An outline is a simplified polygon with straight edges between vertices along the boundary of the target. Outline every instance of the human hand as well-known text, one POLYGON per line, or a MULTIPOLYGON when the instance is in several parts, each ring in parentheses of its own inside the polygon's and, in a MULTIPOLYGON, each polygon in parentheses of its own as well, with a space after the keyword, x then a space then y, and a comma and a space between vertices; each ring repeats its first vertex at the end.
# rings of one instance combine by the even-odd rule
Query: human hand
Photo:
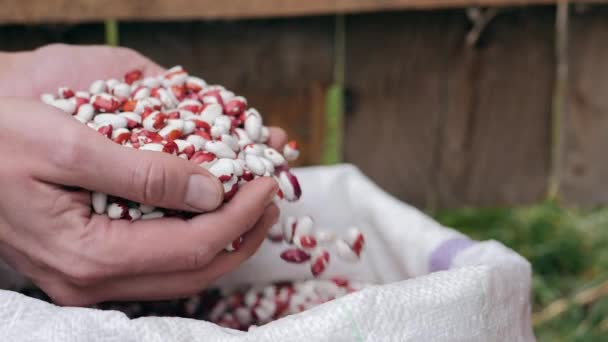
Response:
MULTIPOLYGON (((164 68, 156 63, 135 51, 124 47, 113 47, 100 45, 90 46, 84 46, 60 44, 51 44, 32 51, 13 53, 0 53, 0 97, 5 96, 33 98, 38 99, 41 94, 63 86, 67 86, 75 90, 87 90, 93 81, 101 79, 122 78, 126 72, 135 69, 142 70, 144 76, 154 76, 163 72, 164 68)), ((284 130, 276 127, 270 127, 270 145, 280 150, 287 141, 287 135, 284 130)))
POLYGON ((87 90, 92 82, 99 79, 120 78, 129 70, 138 69, 142 70, 145 75, 156 75, 165 71, 162 67, 133 50, 127 48, 103 46, 82 46, 59 44, 51 44, 32 51, 13 53, 0 53, 0 59, 2 63, 0 67, 0 96, 7 96, 39 98, 40 94, 56 89, 62 86, 68 86, 76 90, 87 90))
MULTIPOLYGON (((51 44, 32 51, 13 53, 0 53, 0 96, 22 97, 39 99, 41 94, 63 86, 67 86, 75 90, 88 90, 92 82, 99 79, 122 78, 126 72, 135 69, 142 70, 144 76, 154 76, 163 72, 164 68, 156 63, 135 51, 124 47, 113 47, 100 45, 90 46, 84 46, 60 44, 51 44)), ((284 130, 276 127, 270 127, 270 145, 280 148, 287 142, 287 135, 284 130)))
MULTIPOLYGON (((85 305, 108 300, 154 300, 180 297, 195 294, 221 275, 232 270, 254 253, 265 238, 267 230, 277 220, 278 210, 272 201, 277 189, 276 181, 263 177, 244 186, 231 201, 218 209, 187 220, 172 218, 133 222, 109 219, 105 216, 92 215, 89 190, 102 192, 155 206, 201 212, 213 210, 221 204, 223 191, 219 182, 204 169, 192 163, 163 153, 133 150, 119 146, 52 107, 30 100, 2 98, 0 102, 0 126, 5 142, 0 145, 0 185, 4 197, 0 202, 0 257, 43 289, 56 303, 66 305, 85 305), (245 238, 243 246, 234 253, 222 253, 223 248, 242 234, 245 238)), ((276 147, 284 143, 284 137, 275 132, 270 143, 276 147)))

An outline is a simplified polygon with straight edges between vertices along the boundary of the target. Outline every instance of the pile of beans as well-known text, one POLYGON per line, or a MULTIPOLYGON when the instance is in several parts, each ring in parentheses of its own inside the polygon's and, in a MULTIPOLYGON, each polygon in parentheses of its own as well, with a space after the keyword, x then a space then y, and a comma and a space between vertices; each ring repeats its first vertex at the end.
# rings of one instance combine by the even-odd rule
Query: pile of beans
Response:
MULTIPOLYGON (((289 171, 288 162, 298 159, 299 152, 295 141, 290 141, 280 152, 267 145, 270 133, 257 109, 249 108, 246 99, 218 85, 208 85, 203 79, 189 75, 181 66, 176 66, 155 77, 144 77, 140 69, 127 72, 122 79, 98 80, 92 83, 88 91, 75 91, 67 87, 60 87, 56 94, 43 94, 40 100, 62 110, 77 120, 124 147, 129 148, 167 153, 193 162, 208 170, 222 182, 226 201, 230 200, 242 185, 258 177, 274 177, 279 185, 278 197, 290 201, 297 201, 302 194, 297 178, 289 171)), ((247 330, 285 316, 300 312, 360 289, 365 286, 340 278, 328 280, 312 280, 276 283, 263 287, 252 287, 228 292, 217 289, 209 289, 194 297, 170 301, 103 303, 93 307, 121 311, 131 318, 146 316, 174 316, 201 319, 234 329, 247 330)), ((267 237, 271 242, 284 244, 288 247, 279 254, 281 258, 290 263, 302 264, 308 263, 315 278, 324 272, 330 260, 330 250, 335 251, 339 258, 348 262, 358 262, 364 243, 364 237, 357 228, 352 227, 340 238, 333 232, 316 228, 313 220, 310 216, 289 217, 271 228, 267 237)), ((92 206, 95 213, 108 215, 111 219, 141 220, 173 216, 189 218, 192 213, 153 207, 100 193, 92 193, 92 206)), ((34 289, 23 292, 33 297, 49 300, 40 290, 34 289)), ((238 249, 243 238, 239 238, 224 249, 229 252, 238 249)))
MULTIPOLYGON (((336 277, 329 280, 311 280, 291 282, 279 282, 267 286, 242 288, 226 292, 216 288, 206 290, 198 295, 185 299, 166 301, 138 302, 110 302, 94 305, 93 308, 105 310, 114 310, 122 312, 130 318, 154 316, 172 316, 189 318, 208 321, 229 328, 241 330, 248 330, 286 316, 304 311, 316 306, 370 286, 369 284, 363 284, 336 277)), ((23 292, 29 296, 48 301, 47 297, 39 289, 30 289, 23 292)))
MULTIPOLYGON (((330 280, 311 280, 296 282, 278 283, 264 287, 252 288, 242 291, 234 291, 223 295, 212 307, 205 319, 221 326, 242 330, 247 330, 254 326, 259 326, 288 315, 295 314, 361 289, 365 285, 338 278, 330 280)), ((196 302, 197 298, 189 299, 196 302)))
MULTIPOLYGON (((139 69, 127 72, 122 80, 93 81, 88 91, 74 91, 66 87, 59 88, 56 95, 44 93, 41 97, 42 101, 58 108, 115 142, 129 148, 167 153, 193 162, 207 169, 223 183, 226 202, 238 191, 239 186, 258 177, 270 176, 276 179, 280 188, 278 196, 289 201, 296 201, 302 193, 296 177, 289 171, 288 162, 297 159, 299 152, 295 141, 288 142, 281 153, 266 144, 269 138, 269 129, 263 125, 262 116, 255 108, 248 108, 246 99, 218 85, 209 85, 200 78, 191 76, 179 65, 156 77, 144 77, 139 69)), ((149 219, 186 214, 132 202, 98 193, 92 193, 92 203, 94 211, 99 214, 106 214, 113 219, 149 219)), ((235 249, 232 244, 228 249, 235 249)))
MULTIPOLYGON (((40 100, 62 110, 77 120, 124 147, 129 148, 167 153, 193 162, 208 170, 222 182, 226 201, 230 200, 242 185, 258 177, 274 177, 279 185, 278 198, 293 201, 299 200, 302 192, 297 179, 290 171, 288 162, 298 158, 299 152, 295 141, 288 142, 281 152, 267 145, 269 137, 269 128, 263 125, 262 115, 254 108, 250 108, 246 99, 219 85, 208 85, 203 79, 190 75, 180 66, 176 66, 155 77, 143 77, 141 70, 133 70, 126 73, 121 81, 116 79, 94 81, 87 91, 75 91, 67 87, 60 87, 55 94, 43 94, 40 100)), ((358 261, 364 242, 363 236, 356 228, 350 229, 344 238, 338 238, 329 231, 313 231, 313 220, 309 217, 288 218, 284 224, 273 227, 268 238, 276 242, 285 241, 290 247, 280 255, 282 259, 292 263, 310 262, 311 273, 316 277, 325 270, 330 258, 328 247, 334 246, 338 256, 347 261, 358 261)), ((92 207, 96 214, 104 214, 113 219, 139 220, 175 216, 187 218, 194 214, 154 207, 95 192, 92 195, 92 207)), ((229 252, 237 249, 242 241, 240 237, 224 248, 229 252)))

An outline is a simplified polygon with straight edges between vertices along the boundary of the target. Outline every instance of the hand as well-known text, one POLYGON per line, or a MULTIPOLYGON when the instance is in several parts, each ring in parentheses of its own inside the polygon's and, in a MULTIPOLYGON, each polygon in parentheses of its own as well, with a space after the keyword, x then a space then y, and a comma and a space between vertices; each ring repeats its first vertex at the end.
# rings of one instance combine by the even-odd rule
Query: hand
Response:
MULTIPOLYGON (((51 44, 32 51, 15 53, 0 53, 0 96, 26 97, 38 100, 42 93, 51 92, 62 86, 67 86, 75 90, 87 90, 94 80, 114 78, 120 79, 128 71, 135 69, 141 69, 145 76, 156 75, 164 71, 164 68, 133 50, 121 47, 97 46, 73 46, 62 44, 51 44)), ((270 144, 277 148, 282 148, 287 141, 287 134, 281 128, 271 127, 270 144)))
MULTIPOLYGON (((38 100, 42 93, 51 92, 62 86, 67 86, 75 90, 87 90, 94 80, 114 78, 120 79, 128 70, 139 69, 143 71, 144 76, 151 76, 161 74, 165 69, 154 62, 135 51, 124 47, 94 46, 83 46, 59 44, 51 44, 32 51, 13 53, 0 53, 0 96, 24 97, 38 100)), ((287 141, 287 135, 284 130, 276 127, 270 127, 270 145, 281 150, 287 141)))
MULTIPOLYGON (((199 215, 189 220, 173 218, 132 222, 122 220, 116 221, 91 213, 90 193, 84 189, 102 192, 155 206, 201 212, 215 209, 222 201, 222 189, 217 179, 193 163, 158 152, 139 151, 121 147, 55 109, 36 101, 2 98, 0 102, 0 129, 3 133, 4 143, 0 145, 0 182, 3 198, 0 202, 0 257, 43 289, 56 303, 66 305, 86 305, 107 300, 154 300, 174 298, 195 294, 221 275, 232 270, 254 253, 265 238, 267 230, 277 220, 278 210, 271 200, 278 189, 275 180, 263 177, 244 186, 231 201, 215 211, 199 215), (242 234, 245 238, 243 246, 237 252, 223 253, 223 248, 242 234)), ((284 144, 284 137, 275 131, 270 144, 276 146, 284 144)))
POLYGON ((9 96, 39 98, 40 94, 54 91, 61 86, 68 86, 74 90, 87 90, 92 82, 99 79, 122 78, 125 72, 134 69, 141 69, 145 75, 157 75, 165 69, 131 49, 102 46, 73 46, 61 44, 51 44, 32 51, 13 53, 0 53, 0 58, 3 64, 0 68, 0 96, 9 96))
MULTIPOLYGON (((85 89, 96 79, 120 78, 126 71, 137 68, 143 70, 146 76, 161 73, 164 69, 131 49, 100 46, 73 46, 54 44, 29 52, 0 54, 4 68, 0 67, 0 95, 36 98, 36 103, 3 99, 0 122, 11 142, 0 148, 0 155, 11 161, 6 167, 0 167, 0 174, 7 175, 0 181, 15 191, 11 201, 0 203, 0 232, 7 231, 0 238, 0 254, 19 271, 29 276, 57 302, 63 304, 81 305, 108 300, 156 299, 177 297, 199 291, 210 281, 235 267, 255 251, 261 242, 265 232, 276 219, 276 208, 268 202, 276 190, 275 183, 266 179, 253 182, 244 187, 232 201, 216 212, 200 215, 189 221, 169 219, 132 223, 91 215, 88 191, 69 191, 65 186, 77 186, 163 207, 196 211, 213 210, 221 201, 221 189, 218 182, 203 169, 179 159, 162 154, 121 148, 71 120, 54 109, 37 103, 39 94, 66 84, 76 90, 85 89), (245 244, 240 251, 229 255, 221 254, 222 247, 248 231, 245 244), (199 187, 187 185, 190 175, 202 176, 199 187), (203 196, 198 198, 188 197, 188 188, 203 196), (24 152, 16 158, 11 152, 16 148, 24 152), (28 113, 26 118, 17 113, 28 113), (29 201, 23 198, 27 192, 29 201)), ((283 130, 271 127, 270 145, 281 149, 287 138, 283 130)))

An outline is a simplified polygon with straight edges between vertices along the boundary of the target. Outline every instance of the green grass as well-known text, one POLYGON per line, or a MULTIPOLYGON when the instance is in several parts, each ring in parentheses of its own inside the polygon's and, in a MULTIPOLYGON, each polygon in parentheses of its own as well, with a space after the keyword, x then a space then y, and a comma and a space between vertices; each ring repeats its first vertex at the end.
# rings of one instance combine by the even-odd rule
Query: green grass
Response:
MULTIPOLYGON (((588 209, 579 209, 565 208, 553 203, 544 203, 529 207, 490 209, 463 209, 437 212, 432 215, 443 224, 457 229, 478 240, 494 239, 500 241, 528 259, 533 267, 533 311, 538 313, 554 301, 563 298, 570 301, 580 291, 597 285, 608 278, 608 208, 588 209)), ((572 302, 565 312, 549 320, 535 326, 535 332, 539 341, 595 341, 608 340, 608 297, 596 299, 588 305, 578 305, 572 302)))

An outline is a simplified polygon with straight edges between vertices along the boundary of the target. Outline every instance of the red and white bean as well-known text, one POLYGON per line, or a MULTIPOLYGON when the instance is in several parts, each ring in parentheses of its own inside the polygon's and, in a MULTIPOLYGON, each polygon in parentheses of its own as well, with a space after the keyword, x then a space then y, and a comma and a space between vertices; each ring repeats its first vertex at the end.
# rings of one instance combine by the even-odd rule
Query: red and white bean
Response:
MULTIPOLYGON (((97 80, 92 83, 87 91, 73 90, 67 87, 61 87, 55 92, 41 95, 42 102, 55 106, 115 142, 129 148, 147 151, 164 152, 191 161, 208 170, 222 182, 227 201, 238 191, 240 186, 258 177, 272 176, 277 180, 280 190, 277 197, 290 201, 297 201, 301 195, 301 189, 297 179, 289 170, 287 162, 295 160, 300 155, 295 141, 290 141, 280 152, 266 145, 271 131, 263 123, 262 115, 255 108, 249 108, 246 99, 219 85, 208 85, 203 79, 189 75, 183 67, 175 66, 157 77, 144 77, 140 70, 133 70, 126 73, 122 79, 97 80)), ((283 240, 295 246, 281 254, 282 258, 294 263, 310 262, 311 272, 315 275, 321 274, 329 262, 329 251, 318 246, 329 247, 334 240, 338 255, 352 253, 358 260, 363 246, 363 237, 358 230, 353 230, 340 240, 329 232, 314 232, 314 223, 310 217, 289 218, 283 228, 278 224, 269 231, 269 238, 275 241, 283 240)), ((92 207, 95 214, 104 214, 113 219, 145 220, 187 214, 132 202, 94 192, 92 196, 92 207)), ((233 316, 218 316, 228 322, 253 320, 253 315, 259 320, 264 320, 276 314, 269 304, 257 303, 256 311, 249 312, 252 318, 241 312, 233 316)), ((239 237, 225 248, 230 251, 237 250, 243 240, 239 237)))

